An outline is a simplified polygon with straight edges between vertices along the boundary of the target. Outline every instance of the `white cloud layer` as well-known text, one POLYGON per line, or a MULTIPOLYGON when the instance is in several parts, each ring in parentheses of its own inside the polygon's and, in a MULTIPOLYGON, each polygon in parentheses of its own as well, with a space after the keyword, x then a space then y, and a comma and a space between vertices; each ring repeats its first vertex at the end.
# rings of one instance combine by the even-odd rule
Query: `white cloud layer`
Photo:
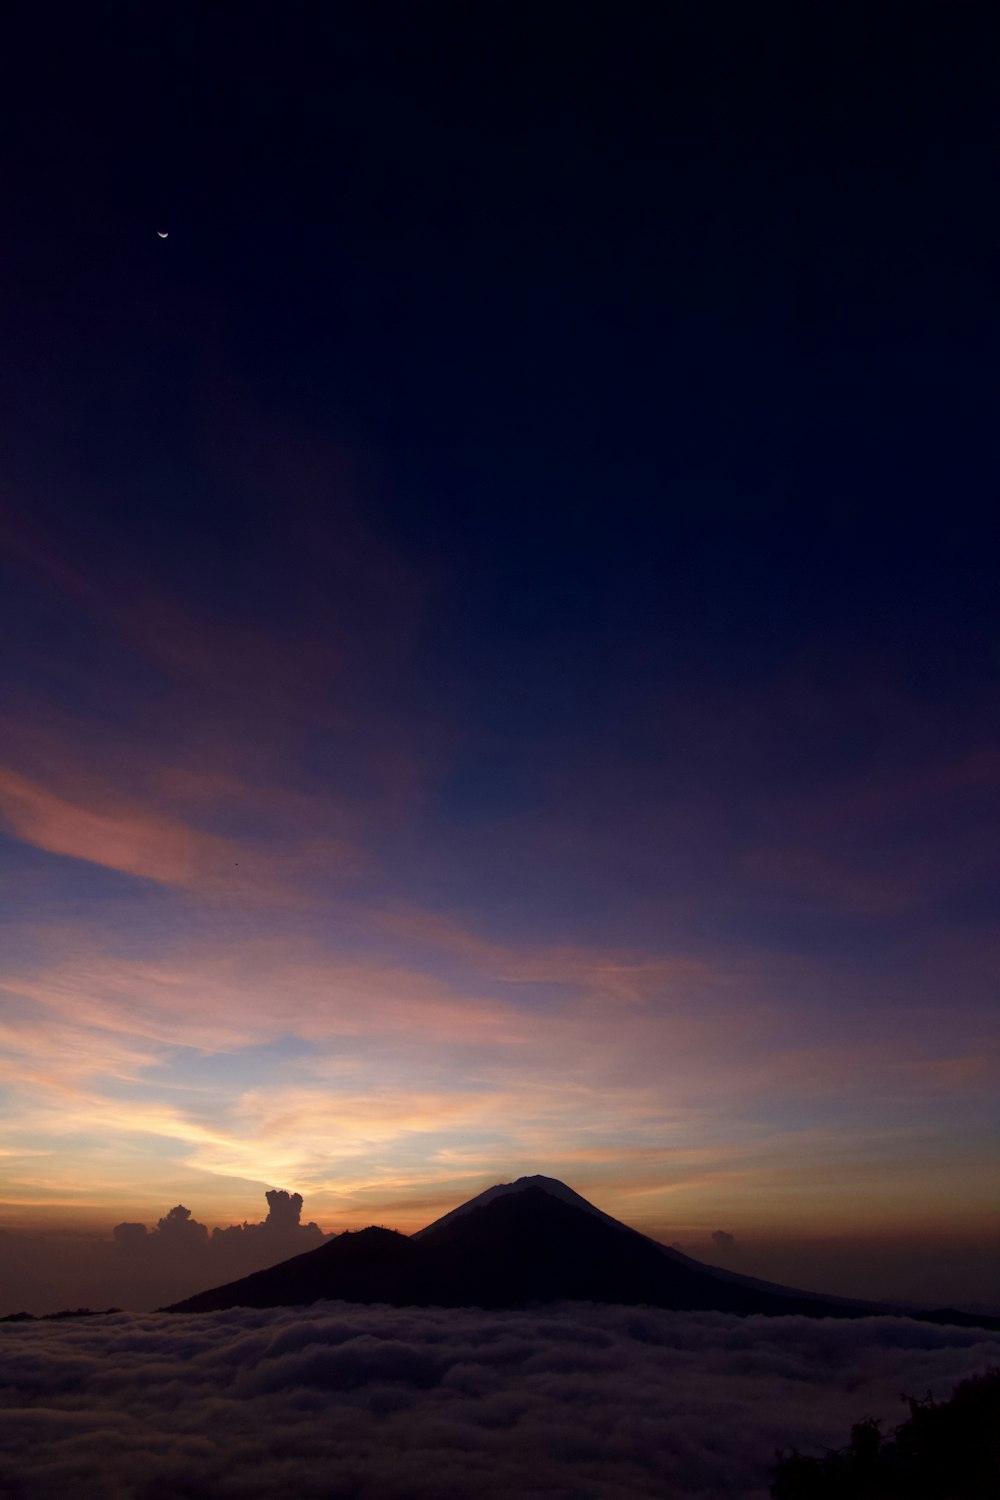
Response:
POLYGON ((244 1310, 190 1317, 123 1314, 80 1320, 5 1326, 0 1332, 0 1492, 14 1500, 257 1500, 292 1494, 299 1500, 502 1500, 637 1500, 641 1497, 764 1500, 775 1449, 793 1444, 808 1450, 845 1441, 849 1424, 865 1413, 902 1421, 901 1391, 947 1397, 955 1382, 1000 1361, 1000 1336, 888 1318, 845 1321, 751 1318, 579 1305, 516 1313, 434 1309, 392 1309, 323 1302, 308 1309, 244 1310))

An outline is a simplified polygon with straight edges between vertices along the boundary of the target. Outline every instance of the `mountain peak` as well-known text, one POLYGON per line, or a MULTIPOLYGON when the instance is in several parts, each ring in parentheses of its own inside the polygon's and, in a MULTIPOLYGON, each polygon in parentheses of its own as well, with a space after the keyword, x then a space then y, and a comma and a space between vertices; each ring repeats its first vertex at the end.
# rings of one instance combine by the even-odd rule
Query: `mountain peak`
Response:
POLYGON ((620 1227, 619 1222, 600 1210, 560 1180, 538 1174, 521 1177, 512 1182, 495 1184, 414 1234, 411 1238, 418 1239, 427 1236, 469 1213, 487 1206, 499 1198, 531 1189, 540 1189, 555 1198, 593 1215, 608 1224, 620 1227))
MULTIPOLYGON (((204 1312, 239 1306, 305 1305, 322 1298, 395 1305, 514 1307, 568 1300, 753 1314, 853 1317, 882 1313, 905 1316, 905 1309, 826 1298, 712 1268, 673 1251, 601 1211, 561 1181, 538 1174, 495 1185, 411 1237, 379 1226, 340 1234, 317 1248, 236 1282, 210 1289, 164 1310, 174 1312, 204 1312)), ((960 1321, 949 1310, 926 1315, 934 1321, 960 1321)))

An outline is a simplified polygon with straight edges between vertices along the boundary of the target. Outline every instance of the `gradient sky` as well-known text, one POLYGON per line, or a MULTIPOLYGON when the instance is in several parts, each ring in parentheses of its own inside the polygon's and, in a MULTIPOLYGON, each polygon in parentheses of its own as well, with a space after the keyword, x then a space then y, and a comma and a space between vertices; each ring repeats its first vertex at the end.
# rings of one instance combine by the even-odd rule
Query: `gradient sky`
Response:
POLYGON ((412 1230, 490 1183, 537 1170, 562 1178, 620 1218, 697 1251, 721 1227, 741 1244, 847 1240, 896 1245, 896 1268, 942 1244, 961 1257, 996 1236, 1000 613, 996 595, 997 117, 987 54, 907 8, 679 7, 558 5, 502 7, 180 6, 20 15, 1 309, 0 1074, 0 1222, 12 1228, 108 1226, 183 1202, 209 1223, 259 1216, 263 1185, 297 1189, 326 1229, 377 1221, 412 1230))

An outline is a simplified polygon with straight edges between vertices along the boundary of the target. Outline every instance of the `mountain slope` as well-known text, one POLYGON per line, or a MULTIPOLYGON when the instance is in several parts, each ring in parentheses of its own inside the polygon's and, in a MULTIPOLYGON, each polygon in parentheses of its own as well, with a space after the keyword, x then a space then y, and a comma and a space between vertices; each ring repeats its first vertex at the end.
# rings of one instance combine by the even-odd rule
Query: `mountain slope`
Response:
POLYGON ((494 1185, 411 1236, 419 1242, 480 1208, 485 1207, 497 1199, 538 1187, 557 1199, 581 1209, 609 1226, 628 1231, 652 1245, 661 1256, 693 1272, 709 1274, 718 1281, 755 1292, 835 1304, 840 1303, 854 1311, 862 1309, 874 1315, 888 1310, 885 1304, 864 1301, 804 1291, 700 1262, 682 1252, 642 1234, 605 1213, 559 1180, 540 1175, 522 1177, 513 1182, 494 1185))
POLYGON ((712 1269, 682 1260, 631 1228, 531 1184, 512 1194, 500 1195, 469 1213, 442 1220, 421 1233, 420 1247, 431 1252, 455 1300, 491 1307, 512 1306, 534 1301, 569 1299, 745 1313, 805 1313, 816 1316, 858 1315, 855 1306, 812 1298, 790 1290, 775 1291, 746 1287, 715 1275, 712 1269))
POLYGON ((563 1184, 549 1178, 528 1178, 492 1189, 409 1238, 390 1230, 374 1228, 343 1234, 312 1251, 245 1278, 174 1304, 168 1311, 201 1312, 236 1306, 301 1305, 323 1298, 396 1304, 473 1305, 497 1308, 568 1299, 744 1313, 803 1313, 814 1316, 859 1316, 874 1308, 738 1280, 672 1252, 600 1211, 563 1184))
POLYGON ((344 1232, 318 1248, 241 1279, 200 1293, 163 1310, 167 1311, 208 1312, 237 1306, 260 1307, 303 1305, 322 1299, 339 1299, 355 1302, 387 1302, 402 1306, 427 1303, 425 1257, 409 1237, 387 1229, 372 1227, 356 1232, 344 1232))

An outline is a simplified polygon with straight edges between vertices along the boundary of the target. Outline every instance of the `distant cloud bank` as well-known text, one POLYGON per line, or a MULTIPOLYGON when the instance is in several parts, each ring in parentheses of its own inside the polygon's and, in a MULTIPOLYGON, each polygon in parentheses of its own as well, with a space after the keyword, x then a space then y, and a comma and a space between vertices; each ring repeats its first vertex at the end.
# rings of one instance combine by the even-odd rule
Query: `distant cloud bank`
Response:
POLYGON ((0 1316, 17 1311, 43 1313, 80 1306, 149 1310, 215 1285, 234 1280, 321 1245, 327 1236, 314 1222, 301 1224, 302 1195, 275 1188, 265 1194, 269 1212, 264 1220, 208 1229, 181 1203, 169 1209, 152 1229, 137 1221, 116 1224, 110 1240, 73 1236, 0 1233, 0 1316))
POLYGON ((261 1223, 245 1222, 225 1228, 216 1227, 209 1236, 207 1226, 197 1221, 184 1205, 177 1205, 161 1218, 151 1233, 144 1224, 124 1222, 115 1226, 112 1236, 116 1245, 136 1252, 153 1253, 164 1245, 174 1254, 180 1249, 205 1246, 266 1245, 292 1239, 301 1251, 323 1242, 324 1234, 315 1223, 301 1225, 302 1195, 284 1190, 268 1190, 265 1195, 269 1213, 261 1223))
POLYGON ((309 1309, 245 1310, 191 1317, 132 1314, 5 1327, 0 1379, 0 1492, 22 1500, 205 1496, 233 1500, 288 1494, 307 1500, 338 1494, 376 1500, 466 1500, 466 1496, 609 1500, 664 1496, 764 1500, 776 1448, 793 1444, 810 1451, 841 1443, 851 1421, 868 1412, 893 1424, 904 1418, 900 1390, 946 1397, 957 1381, 1000 1361, 1000 1338, 989 1333, 892 1319, 822 1322, 794 1317, 767 1319, 579 1305, 522 1313, 434 1309, 387 1309, 322 1302, 309 1309))

